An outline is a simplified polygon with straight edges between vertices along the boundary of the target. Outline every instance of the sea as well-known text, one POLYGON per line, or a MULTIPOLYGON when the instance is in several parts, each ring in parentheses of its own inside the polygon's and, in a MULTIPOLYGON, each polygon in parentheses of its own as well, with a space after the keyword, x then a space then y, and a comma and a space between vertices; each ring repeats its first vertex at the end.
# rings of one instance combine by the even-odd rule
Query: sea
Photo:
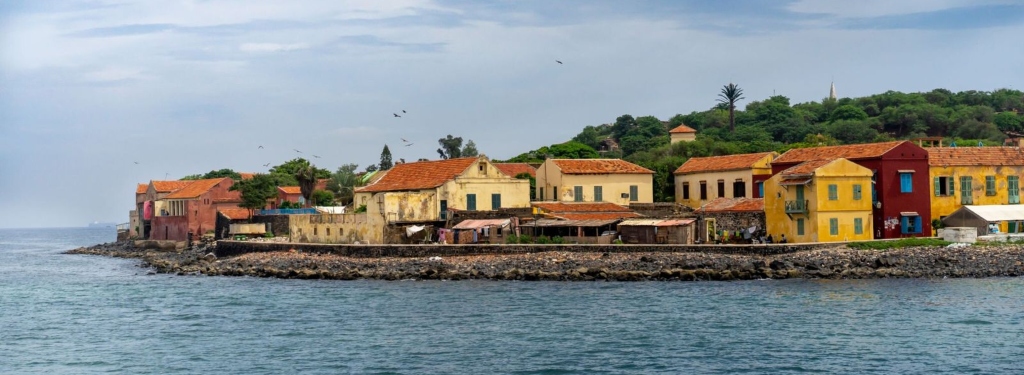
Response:
POLYGON ((154 274, 134 260, 61 253, 76 247, 112 241, 115 237, 113 228, 66 228, 58 229, 0 229, 0 374, 697 374, 1024 374, 1024 278, 836 280, 774 280, 715 282, 578 282, 306 280, 154 274))

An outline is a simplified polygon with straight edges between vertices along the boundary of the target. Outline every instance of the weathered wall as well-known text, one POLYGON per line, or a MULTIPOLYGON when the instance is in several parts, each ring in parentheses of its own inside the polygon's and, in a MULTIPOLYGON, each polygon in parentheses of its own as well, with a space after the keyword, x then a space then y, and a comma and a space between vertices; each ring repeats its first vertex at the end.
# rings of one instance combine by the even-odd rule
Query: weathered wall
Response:
MULTIPOLYGON (((931 200, 931 217, 941 219, 960 208, 964 192, 962 192, 960 178, 966 176, 972 177, 972 186, 971 197, 974 205, 996 205, 1009 204, 1009 191, 1008 176, 1018 176, 1018 181, 1024 178, 1024 166, 953 166, 949 167, 931 166, 929 170, 929 177, 932 182, 929 189, 931 200), (935 189, 936 181, 940 177, 952 178, 954 188, 951 195, 938 195, 935 189), (994 195, 987 195, 985 181, 986 176, 995 176, 996 188, 994 195)), ((1024 184, 1019 183, 1018 187, 1018 197, 1024 184)))
POLYGON ((785 214, 785 201, 795 201, 797 186, 780 186, 782 175, 777 175, 765 182, 765 210, 768 233, 778 240, 781 234, 785 234, 789 242, 799 243, 806 242, 825 242, 867 240, 874 238, 873 232, 871 197, 871 170, 843 158, 816 169, 810 183, 804 186, 804 197, 808 202, 806 214, 800 213, 785 214), (832 218, 838 219, 838 233, 832 236, 829 223, 832 218), (837 200, 830 200, 828 185, 837 185, 837 200), (856 234, 854 222, 855 218, 862 219, 862 234, 856 234), (855 185, 861 185, 861 197, 855 201, 853 193, 855 185), (805 221, 803 235, 798 234, 798 222, 801 218, 805 221))
POLYGON ((628 208, 633 211, 645 217, 656 218, 672 218, 693 217, 693 209, 685 205, 673 202, 658 202, 654 203, 633 203, 629 204, 628 208))
POLYGON ((696 236, 705 242, 710 240, 708 235, 709 231, 728 231, 733 232, 745 230, 751 227, 762 229, 766 228, 766 220, 765 213, 760 211, 754 212, 698 212, 698 219, 695 223, 696 227, 696 236), (714 220, 714 227, 708 228, 709 219, 714 220))
POLYGON ((373 258, 380 257, 407 257, 454 256, 500 254, 515 254, 545 252, 637 253, 648 252, 696 252, 745 255, 774 255, 829 248, 836 244, 782 244, 760 245, 619 245, 552 244, 548 245, 526 244, 507 245, 503 244, 446 245, 363 245, 315 244, 230 241, 218 241, 215 252, 218 257, 234 256, 254 252, 277 252, 294 250, 307 253, 330 254, 353 257, 373 258))
POLYGON ((735 193, 733 184, 738 179, 743 180, 745 184, 744 197, 753 197, 753 191, 754 187, 752 169, 746 169, 742 170, 737 170, 706 173, 682 174, 675 176, 676 202, 683 204, 695 209, 719 197, 718 180, 724 180, 724 197, 729 198, 733 198, 735 193), (707 185, 707 200, 700 200, 700 181, 705 181, 707 185), (683 186, 685 182, 689 184, 689 199, 684 201, 683 186))
POLYGON ((384 222, 378 216, 365 213, 358 214, 324 214, 302 215, 288 215, 290 221, 289 226, 290 240, 297 242, 322 243, 369 243, 380 244, 384 242, 384 222))
POLYGON ((289 217, 291 215, 255 215, 249 221, 253 223, 268 223, 271 225, 267 229, 272 232, 276 236, 284 236, 289 235, 290 222, 289 217))
POLYGON ((602 202, 609 202, 625 206, 631 203, 653 203, 653 176, 649 174, 610 174, 608 175, 563 175, 561 179, 564 186, 559 187, 559 200, 569 202, 575 201, 574 186, 582 186, 584 202, 594 202, 594 186, 602 186, 602 202), (637 201, 630 201, 628 195, 631 184, 637 186, 637 201))
POLYGON ((466 172, 471 176, 461 176, 444 184, 441 189, 440 195, 448 200, 448 207, 452 209, 467 210, 467 194, 476 194, 476 210, 494 210, 500 208, 521 208, 530 206, 530 193, 529 180, 509 178, 488 163, 488 169, 494 169, 486 175, 471 175, 479 172, 475 169, 470 167, 471 172, 466 172), (492 207, 492 194, 501 194, 501 207, 492 207))
POLYGON ((188 221, 186 216, 159 216, 153 218, 150 239, 159 240, 186 241, 188 230, 188 221))
POLYGON ((676 132, 678 133, 670 133, 670 144, 674 144, 678 142, 687 142, 694 141, 697 133, 682 133, 676 132))

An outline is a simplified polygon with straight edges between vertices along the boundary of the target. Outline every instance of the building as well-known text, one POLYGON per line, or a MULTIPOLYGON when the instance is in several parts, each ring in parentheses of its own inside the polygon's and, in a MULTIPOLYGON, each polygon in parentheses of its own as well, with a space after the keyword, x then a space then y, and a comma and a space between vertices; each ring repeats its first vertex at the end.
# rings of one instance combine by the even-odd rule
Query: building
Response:
POLYGON ((700 157, 690 158, 675 171, 675 200, 679 203, 697 209, 711 200, 719 198, 759 198, 763 196, 762 187, 762 182, 772 176, 771 162, 779 154, 774 152, 707 157, 700 157))
POLYGON ((610 244, 615 238, 616 225, 625 219, 641 216, 624 206, 607 202, 532 202, 533 212, 537 219, 529 223, 524 223, 521 228, 523 232, 533 236, 561 237, 571 243, 587 243, 610 244))
POLYGON ((696 130, 692 128, 682 124, 680 125, 670 130, 669 129, 670 139, 670 143, 673 144, 680 142, 684 142, 694 141, 696 136, 696 130))
MULTIPOLYGON (((789 243, 867 240, 873 239, 872 202, 868 194, 873 174, 871 170, 843 158, 837 159, 807 161, 782 171, 765 182, 764 212, 766 216, 767 231, 777 242, 783 234, 789 243)), ((909 228, 911 218, 905 215, 903 228, 909 228)))
POLYGON ((140 194, 142 184, 137 185, 136 198, 136 212, 139 217, 139 230, 142 238, 150 238, 153 218, 159 216, 165 216, 168 212, 165 206, 164 198, 171 193, 187 186, 193 182, 192 180, 172 180, 168 181, 152 180, 145 186, 145 191, 140 194))
POLYGON ((547 159, 536 171, 536 200, 545 201, 586 202, 608 202, 624 205, 632 203, 653 203, 653 171, 619 159, 547 159))
POLYGON ((751 243, 751 239, 764 230, 765 224, 764 200, 760 198, 717 198, 693 212, 697 217, 695 233, 696 240, 706 243, 751 243))
POLYGON ((197 239, 202 235, 215 230, 217 218, 217 210, 224 208, 236 208, 241 201, 240 192, 228 190, 235 182, 230 178, 220 178, 189 181, 188 185, 167 195, 161 200, 162 204, 161 214, 153 218, 150 239, 165 240, 186 241, 191 232, 193 239, 197 239))
POLYGON ((693 224, 695 219, 690 218, 688 219, 628 219, 624 220, 618 224, 618 236, 623 243, 632 244, 692 244, 694 236, 693 224))
POLYGON ((931 236, 931 203, 928 158, 928 151, 908 141, 889 142, 849 145, 791 149, 772 161, 772 172, 776 174, 807 161, 829 160, 843 158, 869 169, 873 172, 872 183, 869 190, 873 206, 871 218, 875 238, 896 238, 914 236, 931 236))
POLYGON ((276 209, 282 206, 284 202, 288 202, 291 204, 297 204, 301 206, 306 206, 306 201, 302 194, 300 186, 279 186, 277 189, 277 197, 272 208, 276 209))
POLYGON ((510 177, 515 177, 523 173, 526 173, 530 175, 530 177, 536 177, 536 168, 527 163, 494 163, 494 166, 510 177))
POLYGON ((1013 205, 1020 204, 1021 187, 1020 180, 1024 173, 1024 150, 1016 147, 927 147, 929 158, 929 176, 931 180, 931 217, 941 220, 964 205, 1013 205))

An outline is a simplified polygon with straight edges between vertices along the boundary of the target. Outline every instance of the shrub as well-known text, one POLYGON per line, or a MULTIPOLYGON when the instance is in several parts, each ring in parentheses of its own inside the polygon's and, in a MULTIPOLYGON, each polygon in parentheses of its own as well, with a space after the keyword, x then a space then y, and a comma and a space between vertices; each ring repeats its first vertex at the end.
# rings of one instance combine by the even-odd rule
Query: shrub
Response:
POLYGON ((264 237, 266 238, 270 238, 274 237, 274 235, 272 231, 268 231, 264 233, 264 237))
POLYGON ((564 244, 565 242, 564 238, 560 236, 556 236, 551 238, 551 243, 556 244, 564 244))
POLYGON ((551 243, 551 239, 549 237, 545 236, 539 236, 535 238, 535 243, 540 244, 549 244, 551 243))
POLYGON ((909 247, 938 247, 950 245, 951 242, 933 238, 902 238, 904 239, 885 241, 876 241, 854 242, 846 245, 850 248, 864 250, 879 250, 909 247))
POLYGON ((619 239, 616 239, 612 241, 612 244, 623 244, 623 241, 619 239))
POLYGON ((367 209, 367 207, 364 203, 363 205, 361 205, 353 212, 356 213, 365 213, 367 209))

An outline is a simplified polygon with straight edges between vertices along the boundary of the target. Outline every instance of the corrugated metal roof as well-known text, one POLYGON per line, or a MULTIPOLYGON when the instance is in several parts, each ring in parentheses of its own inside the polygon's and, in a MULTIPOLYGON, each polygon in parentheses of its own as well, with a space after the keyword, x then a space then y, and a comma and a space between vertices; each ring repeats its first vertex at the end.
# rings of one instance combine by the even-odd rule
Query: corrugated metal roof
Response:
POLYGON ((659 226, 664 227, 671 226, 680 226, 689 225, 696 221, 693 219, 670 219, 668 220, 664 220, 660 223, 656 225, 659 226))
POLYGON ((969 210, 985 220, 990 222, 1005 221, 1020 221, 1024 220, 1024 205, 966 205, 961 208, 969 210))
POLYGON ((618 219, 612 220, 566 220, 544 219, 535 220, 535 223, 524 225, 524 227, 534 226, 541 227, 598 227, 613 224, 619 221, 618 219))
POLYGON ((508 225, 510 223, 510 219, 472 219, 470 220, 465 220, 454 226, 453 229, 474 229, 492 226, 499 226, 503 227, 508 225))
POLYGON ((659 219, 627 219, 618 224, 621 226, 656 226, 663 221, 659 219))

